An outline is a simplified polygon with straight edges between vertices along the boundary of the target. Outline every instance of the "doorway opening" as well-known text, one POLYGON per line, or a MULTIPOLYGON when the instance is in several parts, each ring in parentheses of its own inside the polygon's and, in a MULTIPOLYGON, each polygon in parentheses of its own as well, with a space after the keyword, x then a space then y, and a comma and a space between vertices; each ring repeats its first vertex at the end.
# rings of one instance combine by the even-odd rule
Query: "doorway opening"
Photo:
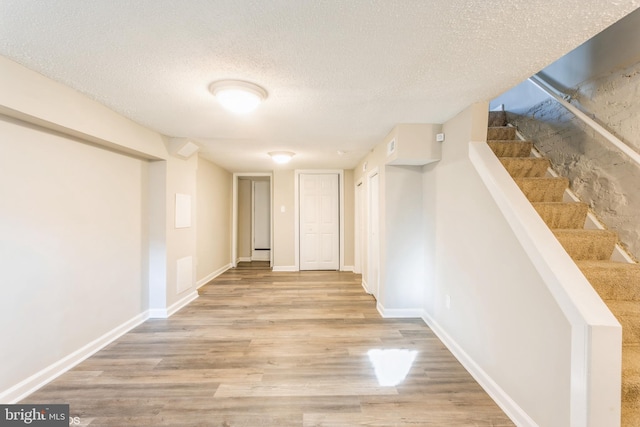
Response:
POLYGON ((272 177, 270 173, 235 173, 233 181, 233 218, 232 261, 233 267, 237 267, 238 262, 264 261, 268 262, 271 268, 273 257, 273 232, 271 208, 273 195, 272 184, 272 177))

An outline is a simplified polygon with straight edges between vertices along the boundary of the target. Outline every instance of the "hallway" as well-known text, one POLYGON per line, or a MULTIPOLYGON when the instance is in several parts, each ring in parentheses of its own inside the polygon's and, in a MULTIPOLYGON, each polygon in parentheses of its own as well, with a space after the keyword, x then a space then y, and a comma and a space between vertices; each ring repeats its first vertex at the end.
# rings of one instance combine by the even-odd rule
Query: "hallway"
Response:
POLYGON ((241 264, 238 269, 231 269, 200 289, 199 298, 167 320, 149 320, 29 397, 22 403, 69 403, 71 416, 80 418, 82 425, 101 426, 358 426, 513 426, 511 422, 420 319, 382 319, 377 312, 372 297, 363 292, 359 276, 351 273, 318 271, 295 273, 272 273, 266 263, 241 264))

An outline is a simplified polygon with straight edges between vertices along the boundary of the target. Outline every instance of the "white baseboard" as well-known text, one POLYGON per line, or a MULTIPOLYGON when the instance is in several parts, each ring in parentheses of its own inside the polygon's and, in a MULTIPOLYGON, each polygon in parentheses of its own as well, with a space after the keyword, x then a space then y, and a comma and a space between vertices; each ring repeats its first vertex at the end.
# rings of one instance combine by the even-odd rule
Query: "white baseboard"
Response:
POLYGON ((273 266, 272 271, 277 272, 297 272, 298 270, 296 266, 273 266))
POLYGON ((255 251, 251 258, 251 261, 270 261, 270 251, 255 251))
POLYGON ((149 309, 149 318, 156 318, 165 319, 169 317, 194 300, 198 298, 199 295, 197 291, 193 291, 173 304, 169 307, 165 309, 149 309))
POLYGON ((354 266, 343 266, 342 271, 349 272, 354 272, 355 268, 354 266))
POLYGON ((363 276, 361 284, 363 288, 367 294, 372 294, 372 293, 368 288, 367 282, 366 281, 363 276))
POLYGON ((376 308, 383 318, 422 318, 425 310, 419 309, 387 309, 378 301, 376 308))
POLYGON ((434 319, 429 316, 427 312, 423 310, 421 316, 423 320, 456 358, 505 413, 517 426, 524 427, 538 427, 538 424, 496 383, 440 326, 434 319))
POLYGON ((60 360, 45 368, 7 390, 0 393, 0 403, 13 404, 18 402, 91 356, 134 328, 141 324, 149 318, 149 313, 145 311, 110 331, 60 360))
POLYGON ((237 259, 236 263, 241 262, 249 262, 251 261, 251 257, 241 257, 237 258, 237 259))
POLYGON ((211 273, 202 279, 198 280, 196 283, 197 290, 198 289, 206 284, 223 273, 225 272, 232 267, 231 263, 228 264, 211 273))

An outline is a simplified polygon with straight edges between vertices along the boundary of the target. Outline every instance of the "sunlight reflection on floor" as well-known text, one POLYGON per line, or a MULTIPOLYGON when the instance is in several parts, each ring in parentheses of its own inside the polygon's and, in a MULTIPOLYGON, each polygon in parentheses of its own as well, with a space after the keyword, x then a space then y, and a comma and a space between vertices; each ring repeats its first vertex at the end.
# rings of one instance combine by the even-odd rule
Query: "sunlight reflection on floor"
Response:
POLYGON ((400 349, 370 349, 367 354, 373 366, 380 386, 395 386, 403 382, 412 366, 417 355, 418 351, 414 350, 400 349))

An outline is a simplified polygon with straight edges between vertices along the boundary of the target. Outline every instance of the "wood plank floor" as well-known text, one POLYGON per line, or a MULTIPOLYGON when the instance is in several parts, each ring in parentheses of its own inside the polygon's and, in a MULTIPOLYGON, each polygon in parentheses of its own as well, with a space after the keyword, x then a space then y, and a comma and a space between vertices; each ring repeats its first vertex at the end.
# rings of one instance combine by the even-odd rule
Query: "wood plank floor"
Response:
POLYGON ((240 426, 244 427, 331 426, 510 426, 514 425, 455 359, 422 321, 415 319, 382 319, 376 311, 374 299, 362 290, 359 276, 350 273, 324 272, 273 273, 262 263, 251 263, 225 273, 201 289, 199 298, 167 320, 149 320, 26 399, 21 403, 70 403, 71 416, 80 417, 82 425, 101 426, 240 426), (395 384, 403 377, 402 366, 409 370, 406 378, 395 384), (372 361, 377 359, 378 374, 372 361))

